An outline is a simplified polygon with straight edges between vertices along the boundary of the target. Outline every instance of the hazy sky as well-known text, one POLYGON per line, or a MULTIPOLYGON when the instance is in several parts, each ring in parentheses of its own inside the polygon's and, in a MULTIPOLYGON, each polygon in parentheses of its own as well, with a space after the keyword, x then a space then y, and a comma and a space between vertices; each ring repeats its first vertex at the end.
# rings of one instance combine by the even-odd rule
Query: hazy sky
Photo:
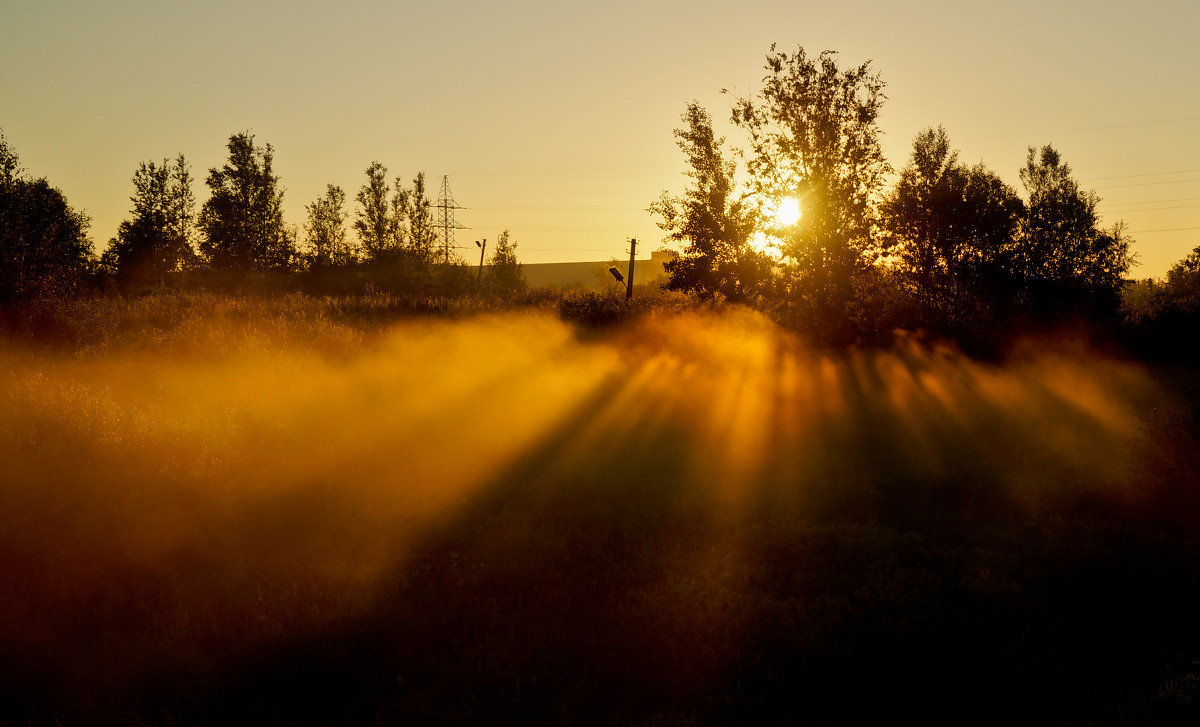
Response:
POLYGON ((523 262, 623 258, 631 236, 648 252, 662 237, 645 209, 663 190, 683 191, 683 161, 671 135, 688 100, 697 99, 711 110, 718 130, 726 129, 731 97, 758 89, 768 48, 838 51, 843 66, 871 60, 888 85, 882 124, 886 154, 897 169, 905 164, 913 135, 926 126, 944 125, 964 162, 984 162, 1020 190, 1017 174, 1028 146, 1053 142, 1084 184, 1100 193, 1106 224, 1124 218, 1137 241, 1138 276, 1158 275, 1200 243, 1200 5, 1194 0, 972 3, 959 1, 861 2, 646 0, 581 4, 532 0, 507 2, 184 2, 5 0, 0 7, 0 125, 30 174, 46 177, 93 218, 93 238, 101 250, 130 210, 131 175, 139 162, 186 154, 204 201, 206 170, 224 162, 227 137, 245 129, 274 147, 289 222, 300 224, 307 204, 334 182, 352 199, 373 159, 407 181, 423 169, 435 199, 445 174, 460 205, 458 241, 471 260, 474 242, 510 227, 523 262))

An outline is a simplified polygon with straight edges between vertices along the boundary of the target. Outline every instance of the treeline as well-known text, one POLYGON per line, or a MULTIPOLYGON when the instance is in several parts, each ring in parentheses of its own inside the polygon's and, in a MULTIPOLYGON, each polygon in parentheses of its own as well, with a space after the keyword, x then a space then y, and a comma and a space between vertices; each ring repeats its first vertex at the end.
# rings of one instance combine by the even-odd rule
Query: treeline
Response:
POLYGON ((1166 315, 1197 322, 1200 248, 1171 272, 1165 284, 1133 300, 1128 272, 1134 260, 1125 224, 1100 225, 1097 194, 1082 188, 1054 146, 1030 147, 1020 174, 1023 196, 983 164, 961 163, 944 128, 927 128, 914 139, 910 158, 890 189, 885 183, 895 171, 882 156, 878 121, 885 84, 868 63, 841 70, 832 51, 810 58, 802 48, 789 54, 771 49, 761 92, 734 102, 731 121, 749 142, 738 154, 727 152, 707 110, 690 102, 675 137, 686 158, 691 183, 681 196, 666 193, 650 207, 668 238, 682 247, 682 255, 668 265, 671 289, 753 305, 825 342, 840 344, 886 335, 896 328, 922 329, 967 342, 992 343, 1010 334, 1071 323, 1111 329, 1130 322, 1142 327, 1166 315), (781 219, 774 211, 789 199, 801 209, 797 220, 781 219), (747 183, 737 183, 738 160, 744 161, 747 183), (764 241, 779 252, 777 257, 764 252, 764 241))
MULTIPOLYGON (((889 340, 896 329, 928 331, 980 350, 1001 346, 1013 336, 1071 325, 1103 330, 1148 353, 1200 352, 1186 334, 1200 324, 1200 246, 1161 281, 1130 281, 1131 239, 1123 222, 1101 225, 1096 192, 1083 188, 1054 146, 1030 147, 1020 174, 1021 193, 984 165, 962 163, 944 128, 932 126, 916 135, 908 161, 897 173, 881 154, 879 120, 885 84, 869 63, 842 70, 833 51, 810 58, 802 47, 788 54, 771 48, 760 92, 734 101, 730 122, 745 135, 744 149, 731 153, 706 110, 692 101, 675 133, 691 180, 681 196, 665 192, 649 208, 678 254, 667 264, 668 288, 702 300, 750 305, 818 342, 835 346, 889 340), (779 213, 787 205, 799 207, 799 217, 779 213)), ((240 290, 250 278, 260 290, 302 290, 330 295, 382 291, 416 300, 473 296, 519 300, 527 288, 514 244, 506 231, 491 249, 491 264, 478 273, 442 242, 423 172, 407 184, 376 160, 352 199, 336 184, 307 205, 303 231, 283 222, 283 189, 273 169, 274 150, 242 132, 229 137, 226 164, 208 171, 209 199, 198 207, 185 157, 140 163, 134 173, 130 215, 102 255, 94 254, 86 215, 71 208, 59 190, 22 172, 15 153, 1 135, 0 302, 8 303, 113 286, 124 292, 161 286, 240 290)), ((623 320, 629 308, 598 295, 561 304, 580 320, 623 320)))
POLYGON ((1 298, 7 303, 69 295, 88 287, 112 285, 124 291, 166 286, 220 287, 224 284, 287 278, 323 292, 354 293, 370 288, 424 295, 490 294, 510 297, 526 285, 515 244, 506 230, 495 243, 486 276, 469 269, 454 249, 440 244, 423 171, 406 188, 399 177, 391 186, 384 165, 373 161, 366 170, 367 179, 357 193, 353 220, 346 208, 346 192, 331 183, 322 196, 307 205, 303 233, 283 221, 283 187, 273 169, 274 151, 270 144, 258 146, 248 131, 230 136, 226 164, 209 170, 205 182, 211 196, 197 209, 190 166, 184 156, 140 163, 133 176, 132 209, 103 253, 98 256, 87 233, 89 217, 69 207, 63 194, 44 179, 32 179, 21 170, 16 152, 0 134, 0 165, 4 195, 0 203, 0 242, 3 261, 1 298))

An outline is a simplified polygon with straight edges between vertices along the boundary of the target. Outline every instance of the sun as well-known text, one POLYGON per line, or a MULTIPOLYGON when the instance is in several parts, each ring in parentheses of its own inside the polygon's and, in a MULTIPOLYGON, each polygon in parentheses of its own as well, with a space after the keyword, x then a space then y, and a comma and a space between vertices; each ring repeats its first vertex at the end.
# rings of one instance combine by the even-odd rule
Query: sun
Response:
POLYGON ((789 227, 795 224, 801 216, 801 211, 799 201, 793 197, 785 197, 779 201, 772 214, 775 221, 780 227, 789 227))

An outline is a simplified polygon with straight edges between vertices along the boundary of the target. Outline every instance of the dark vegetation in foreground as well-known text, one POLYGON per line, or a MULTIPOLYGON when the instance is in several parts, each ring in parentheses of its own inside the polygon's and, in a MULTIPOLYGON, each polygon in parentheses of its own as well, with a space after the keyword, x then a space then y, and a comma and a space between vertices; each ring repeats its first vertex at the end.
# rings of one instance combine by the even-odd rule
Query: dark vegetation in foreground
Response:
POLYGON ((449 306, 419 317, 390 297, 227 296, 201 293, 98 300, 54 313, 69 356, 6 353, 1 449, 8 467, 0 527, 0 724, 862 724, 908 715, 927 723, 1194 724, 1200 696, 1200 492, 1200 409, 1177 369, 1147 369, 1084 352, 1035 347, 999 366, 975 363, 951 351, 900 341, 890 352, 826 354, 811 351, 750 314, 684 313, 644 306, 635 320, 582 334, 532 310, 481 317, 449 306), (498 461, 468 488, 457 461, 498 461), (558 402, 569 402, 539 430, 524 423, 558 402), (422 410, 420 392, 434 390, 438 412, 422 410), (491 456, 508 437, 512 457, 491 456))
MULTIPOLYGON (((634 299, 627 301, 613 291, 538 289, 525 288, 501 294, 473 289, 460 269, 447 269, 452 289, 437 281, 421 285, 388 285, 389 277, 354 271, 331 277, 306 274, 223 273, 180 276, 181 284, 119 291, 97 289, 70 296, 43 296, 0 308, 0 337, 21 345, 86 352, 127 345, 156 346, 155 342, 193 334, 201 328, 209 335, 224 324, 258 314, 276 321, 285 342, 297 336, 328 340, 328 325, 344 333, 348 344, 401 321, 450 319, 508 311, 548 311, 585 331, 602 331, 628 324, 653 313, 738 309, 722 299, 705 300, 644 285, 636 286, 634 299)), ((1103 350, 1151 363, 1191 366, 1200 361, 1200 284, 1200 249, 1175 266, 1164 281, 1140 281, 1130 287, 1119 314, 1099 320, 1074 315, 1045 321, 1019 316, 957 333, 950 343, 979 360, 1002 360, 1017 343, 1031 337, 1050 339, 1064 335, 1084 339, 1103 350)), ((850 344, 816 344, 829 351, 890 347, 902 327, 875 326, 859 331, 850 344)), ((920 329, 915 334, 933 340, 947 340, 933 332, 920 329)))

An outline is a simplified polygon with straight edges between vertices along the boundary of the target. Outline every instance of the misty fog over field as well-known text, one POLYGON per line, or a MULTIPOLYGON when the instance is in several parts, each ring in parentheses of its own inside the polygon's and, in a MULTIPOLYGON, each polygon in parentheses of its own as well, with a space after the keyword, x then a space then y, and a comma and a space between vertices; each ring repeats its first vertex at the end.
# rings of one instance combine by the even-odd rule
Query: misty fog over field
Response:
MULTIPOLYGON (((273 688, 308 706, 322 695, 367 714, 467 722, 498 706, 541 718, 611 695, 617 714, 721 714, 723 699, 744 709, 792 680, 817 711, 834 708, 814 696, 867 674, 867 663, 893 669, 906 645, 923 644, 915 662, 940 679, 956 678, 950 655, 1003 669, 1022 661, 1046 690, 1083 688, 1072 677, 1056 687, 1043 658, 1100 669, 1081 654, 1051 656, 1066 606, 1039 594, 1049 581, 1124 546, 1105 540, 1127 520, 1188 521, 1195 497, 1176 485, 1197 471, 1179 393, 1145 369, 1066 342, 1019 347, 1005 364, 981 364, 944 347, 902 338, 890 351, 819 353, 754 313, 723 314, 655 315, 617 331, 584 334, 550 316, 530 312, 404 323, 346 346, 259 339, 243 331, 201 334, 228 345, 180 355, 187 341, 62 355, 9 348, 0 359, 0 444, 5 483, 0 493, 0 626, 7 710, 47 703, 83 720, 156 709, 189 715, 199 693, 224 706, 269 703, 273 688)), ((1117 620, 1138 637, 1112 636, 1103 649, 1134 670, 1144 649, 1160 649, 1174 606, 1156 601, 1117 620), (1130 625, 1160 608, 1163 622, 1130 625)), ((1142 584, 1151 600, 1192 577, 1170 550, 1172 572, 1142 584)))
POLYGON ((1200 63, 1195 0, 1140 3, 781 3, 483 4, 454 9, 409 3, 60 3, 0 3, 0 212, 0 727, 183 727, 351 725, 690 727, 729 725, 1200 725, 1200 95, 1188 92, 1200 63))

